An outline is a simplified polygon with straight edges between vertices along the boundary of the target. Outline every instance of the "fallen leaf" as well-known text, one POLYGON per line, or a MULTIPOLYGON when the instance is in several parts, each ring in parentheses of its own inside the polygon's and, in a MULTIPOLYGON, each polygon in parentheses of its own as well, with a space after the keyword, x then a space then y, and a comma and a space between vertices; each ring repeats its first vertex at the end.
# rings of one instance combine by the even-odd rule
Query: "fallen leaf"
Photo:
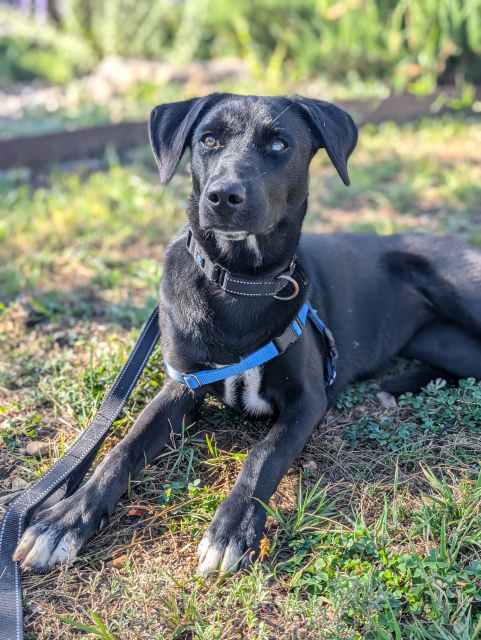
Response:
POLYGON ((259 549, 259 558, 261 561, 268 557, 270 552, 270 543, 269 539, 265 536, 263 536, 260 542, 259 549))
POLYGON ((127 513, 127 516, 132 517, 139 517, 144 515, 148 512, 146 508, 136 507, 132 507, 134 508, 129 509, 127 513))
POLYGON ((19 453, 23 455, 36 456, 42 456, 50 451, 50 442, 46 441, 30 441, 25 448, 19 449, 19 453))
POLYGON ((112 564, 115 568, 119 568, 123 567, 126 563, 129 557, 125 554, 122 555, 118 556, 112 560, 112 564))

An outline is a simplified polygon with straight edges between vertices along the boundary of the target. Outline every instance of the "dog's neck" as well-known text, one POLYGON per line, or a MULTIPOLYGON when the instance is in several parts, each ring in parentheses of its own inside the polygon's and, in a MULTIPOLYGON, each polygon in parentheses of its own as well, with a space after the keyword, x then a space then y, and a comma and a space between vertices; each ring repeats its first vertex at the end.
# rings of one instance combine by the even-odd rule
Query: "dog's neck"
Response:
POLYGON ((194 197, 190 203, 189 216, 189 221, 195 239, 212 261, 234 273, 259 276, 265 273, 272 273, 284 270, 290 263, 296 251, 300 236, 302 223, 307 207, 307 198, 297 212, 287 212, 276 226, 267 234, 257 235, 251 234, 244 240, 235 241, 219 236, 213 231, 200 228, 194 197))

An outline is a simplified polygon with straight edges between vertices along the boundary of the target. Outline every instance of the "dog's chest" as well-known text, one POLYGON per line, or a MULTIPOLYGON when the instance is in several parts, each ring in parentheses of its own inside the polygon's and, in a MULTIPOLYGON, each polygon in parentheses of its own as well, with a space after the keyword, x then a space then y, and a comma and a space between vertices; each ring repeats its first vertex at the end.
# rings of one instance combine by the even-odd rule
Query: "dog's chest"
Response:
POLYGON ((238 376, 229 378, 224 381, 224 402, 228 405, 234 408, 243 410, 255 416, 268 415, 272 413, 272 407, 261 395, 260 391, 262 379, 262 367, 256 367, 245 372, 238 376))

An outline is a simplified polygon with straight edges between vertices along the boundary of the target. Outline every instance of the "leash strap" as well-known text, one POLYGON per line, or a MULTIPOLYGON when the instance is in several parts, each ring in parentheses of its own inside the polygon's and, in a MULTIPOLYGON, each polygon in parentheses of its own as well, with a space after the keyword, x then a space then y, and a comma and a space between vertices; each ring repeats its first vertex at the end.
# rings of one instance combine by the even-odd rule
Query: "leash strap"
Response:
POLYGON ((84 476, 94 458, 98 448, 108 433, 113 423, 119 416, 145 366, 160 336, 158 307, 156 307, 144 327, 128 359, 89 426, 80 436, 65 455, 42 477, 11 503, 1 523, 0 536, 0 640, 24 640, 23 623, 21 579, 18 563, 12 560, 12 556, 21 537, 32 510, 42 504, 53 492, 66 483, 76 470, 84 476))
POLYGON ((192 228, 188 230, 186 245, 189 252, 197 265, 209 280, 228 293, 241 296, 253 297, 270 296, 275 297, 280 300, 291 300, 297 296, 300 288, 299 282, 305 279, 305 275, 297 264, 295 255, 288 268, 278 274, 267 279, 256 278, 233 274, 229 271, 211 260, 193 236, 192 228), (288 290, 285 294, 279 295, 283 289, 288 290))
POLYGON ((281 355, 302 336, 308 318, 312 321, 317 330, 323 335, 326 341, 328 350, 325 367, 325 380, 328 387, 334 383, 336 376, 336 362, 338 355, 334 338, 331 332, 319 317, 316 310, 307 301, 302 306, 294 318, 280 336, 273 339, 255 351, 243 358, 237 363, 213 369, 209 369, 188 373, 184 373, 177 370, 164 360, 165 370, 172 379, 187 386, 190 390, 194 390, 202 386, 214 383, 240 374, 250 369, 260 366, 281 355))

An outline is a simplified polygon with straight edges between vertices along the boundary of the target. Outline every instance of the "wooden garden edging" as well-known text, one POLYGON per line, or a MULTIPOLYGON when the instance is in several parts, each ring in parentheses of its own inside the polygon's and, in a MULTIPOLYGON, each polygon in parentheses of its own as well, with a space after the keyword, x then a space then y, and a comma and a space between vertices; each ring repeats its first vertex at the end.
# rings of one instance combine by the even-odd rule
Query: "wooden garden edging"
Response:
MULTIPOLYGON (((18 167, 26 167, 38 170, 50 165, 101 155, 109 145, 120 151, 148 143, 147 123, 134 121, 94 126, 68 131, 63 131, 33 136, 21 136, 14 138, 0 140, 0 171, 18 167)), ((420 97, 409 94, 391 96, 382 101, 368 100, 339 101, 338 104, 352 113, 359 124, 393 121, 399 124, 417 119, 423 116, 433 116, 450 110, 446 106, 434 111, 432 108, 450 96, 443 91, 427 96, 420 97)))

